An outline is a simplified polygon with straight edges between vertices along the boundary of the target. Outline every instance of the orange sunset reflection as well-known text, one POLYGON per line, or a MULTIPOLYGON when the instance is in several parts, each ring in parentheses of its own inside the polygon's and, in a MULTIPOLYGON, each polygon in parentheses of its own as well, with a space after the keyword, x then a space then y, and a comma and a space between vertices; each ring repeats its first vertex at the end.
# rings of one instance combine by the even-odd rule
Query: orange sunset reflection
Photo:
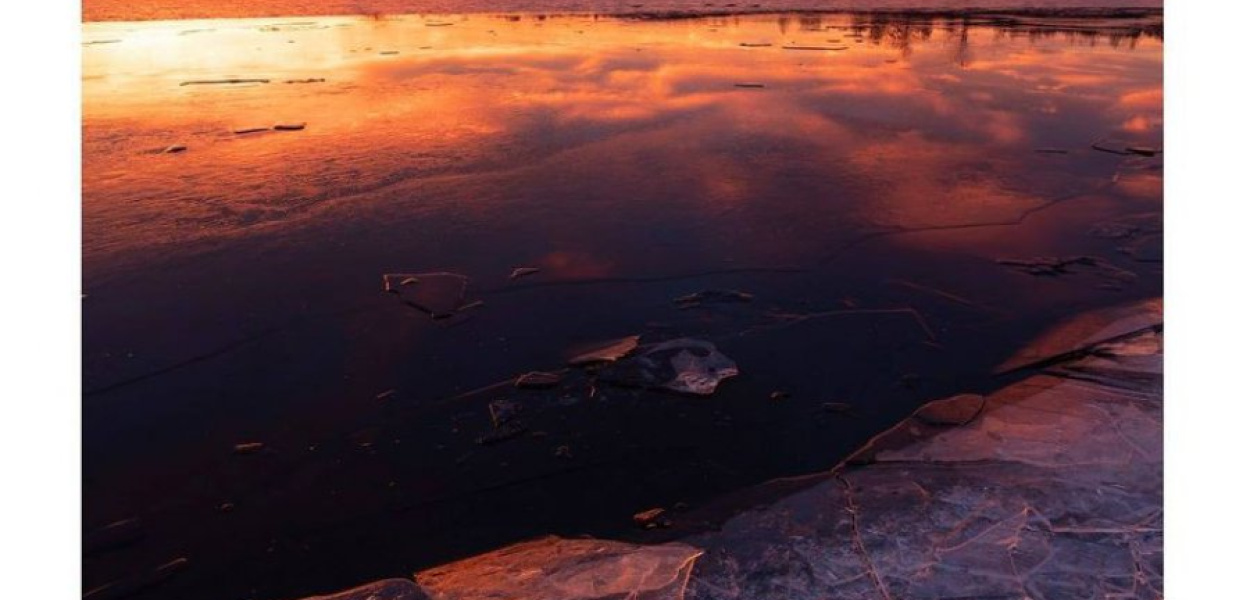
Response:
MULTIPOLYGON (((992 27, 950 23, 888 25, 835 15, 795 22, 791 17, 753 16, 666 21, 480 16, 431 19, 408 16, 379 19, 348 17, 85 24, 84 29, 84 214, 88 260, 179 242, 242 235, 291 226, 351 206, 353 211, 396 209, 486 215, 513 200, 490 193, 462 199, 442 185, 450 178, 483 172, 514 186, 539 174, 557 182, 571 165, 647 190, 649 177, 660 172, 670 203, 717 215, 773 221, 802 213, 809 226, 915 227, 1008 217, 1079 181, 1106 177, 1059 161, 1025 164, 1036 146, 1084 146, 1091 138, 1117 134, 1154 141, 1161 133, 1160 39, 1134 36, 1130 45, 1107 37, 1067 34, 1008 36, 992 27), (769 182, 796 169, 795 157, 825 176, 808 190, 838 208, 768 206, 769 182), (235 132, 284 122, 308 123, 304 132, 235 132), (263 80, 236 84, 182 84, 218 80, 263 80), (174 143, 189 149, 175 155, 158 154, 174 143), (1076 119, 1085 130, 1064 129, 1076 119)), ((781 258, 815 250, 815 241, 786 234, 764 253, 781 258)))

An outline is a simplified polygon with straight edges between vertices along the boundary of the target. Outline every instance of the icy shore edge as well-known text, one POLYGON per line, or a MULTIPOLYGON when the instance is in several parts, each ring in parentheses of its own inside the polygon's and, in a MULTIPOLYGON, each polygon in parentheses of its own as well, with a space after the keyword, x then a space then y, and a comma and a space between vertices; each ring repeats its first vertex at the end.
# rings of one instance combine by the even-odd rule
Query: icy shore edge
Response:
POLYGON ((541 538, 417 573, 413 580, 392 579, 309 600, 478 600, 507 597, 513 600, 653 600, 961 597, 966 598, 1060 598, 1073 597, 1162 598, 1162 446, 1163 304, 1157 300, 1080 315, 1047 334, 1004 365, 1004 370, 1030 369, 1028 377, 987 396, 962 395, 926 404, 831 471, 805 478, 800 488, 732 516, 718 529, 662 544, 632 544, 610 540, 541 538))

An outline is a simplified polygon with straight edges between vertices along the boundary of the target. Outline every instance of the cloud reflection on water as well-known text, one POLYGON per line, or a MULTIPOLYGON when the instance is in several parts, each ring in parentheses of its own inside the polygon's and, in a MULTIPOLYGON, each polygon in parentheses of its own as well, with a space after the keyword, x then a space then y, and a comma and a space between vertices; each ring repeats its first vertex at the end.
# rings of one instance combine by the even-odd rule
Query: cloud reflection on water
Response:
MULTIPOLYGON (((840 236, 880 227, 926 227, 1008 217, 1111 175, 1100 163, 1061 157, 1038 158, 1035 147, 1059 147, 1083 151, 1094 138, 1120 135, 1155 144, 1161 138, 1161 39, 1123 24, 1043 29, 974 26, 947 20, 888 19, 824 15, 637 21, 575 17, 515 20, 485 16, 457 17, 452 27, 427 27, 422 17, 375 21, 355 18, 88 24, 84 40, 121 39, 119 43, 84 46, 84 247, 89 262, 179 243, 273 231, 351 206, 351 214, 459 214, 483 225, 508 219, 505 205, 552 212, 586 200, 642 227, 674 227, 658 219, 699 221, 707 231, 742 237, 769 223, 787 232, 771 242, 733 250, 739 258, 803 258, 840 236), (304 132, 234 135, 232 129, 306 120, 304 132), (179 86, 185 80, 260 77, 271 83, 251 86, 179 86), (786 45, 848 46, 845 51, 784 50, 786 45), (150 154, 174 142, 191 150, 176 156, 150 154), (323 83, 283 83, 303 78, 325 78, 323 83), (766 40, 772 47, 741 47, 766 40)), ((596 230, 585 218, 564 225, 596 230)))

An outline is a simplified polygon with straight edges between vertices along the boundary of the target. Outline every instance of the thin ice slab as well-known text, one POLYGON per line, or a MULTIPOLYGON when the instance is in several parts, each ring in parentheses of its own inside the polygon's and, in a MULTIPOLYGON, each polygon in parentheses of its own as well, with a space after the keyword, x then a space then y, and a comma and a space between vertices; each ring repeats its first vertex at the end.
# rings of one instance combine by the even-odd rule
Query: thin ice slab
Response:
POLYGON ((612 340, 591 345, 582 349, 569 359, 568 363, 573 366, 584 366, 617 361, 634 351, 638 345, 641 336, 633 335, 619 339, 612 340))
POLYGON ((518 544, 451 564, 417 573, 416 581, 432 600, 626 600, 681 600, 694 562, 703 552, 687 544, 678 543, 644 546, 600 539, 565 539, 553 536, 518 544))
POLYGON ((781 598, 792 600, 836 598, 1114 598, 1152 600, 1162 598, 1162 334, 1150 329, 1125 335, 1116 332, 1155 318, 1147 303, 1076 321, 1112 337, 1077 337, 1070 325, 1060 337, 1097 354, 1067 360, 1058 366, 1070 370, 1096 359, 1102 380, 1057 373, 1034 376, 984 398, 967 395, 932 404, 874 439, 844 466, 764 508, 741 513, 717 530, 683 540, 707 551, 693 571, 686 600, 781 598))

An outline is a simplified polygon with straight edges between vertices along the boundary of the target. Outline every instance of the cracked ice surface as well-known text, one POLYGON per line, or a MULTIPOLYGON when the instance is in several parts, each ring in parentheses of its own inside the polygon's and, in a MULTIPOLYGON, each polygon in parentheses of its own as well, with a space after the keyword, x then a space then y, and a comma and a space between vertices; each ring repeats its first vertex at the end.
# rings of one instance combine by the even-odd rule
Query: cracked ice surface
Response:
POLYGON ((417 574, 417 583, 435 600, 470 600, 504 598, 511 600, 534 600, 583 599, 680 600, 693 562, 701 553, 698 549, 681 543, 641 546, 605 540, 549 537, 516 545, 417 574))
MULTIPOLYGON (((1151 328, 1115 342, 1093 346, 1091 356, 1071 359, 1049 374, 1035 376, 990 396, 981 415, 967 426, 943 429, 913 418, 877 438, 855 460, 859 465, 845 468, 818 484, 765 508, 738 515, 718 531, 686 540, 708 551, 692 575, 688 599, 920 598, 1162 598, 1162 335, 1151 328), (1078 375, 1097 371, 1098 380, 1078 375)), ((1096 329, 1101 333, 1122 331, 1161 318, 1150 307, 1096 329)), ((1059 337, 1090 329, 1090 321, 1082 321, 1059 337)))
POLYGON ((742 512, 715 530, 665 544, 639 545, 604 540, 549 537, 516 545, 416 574, 416 585, 394 579, 343 592, 325 600, 374 598, 464 600, 493 598, 559 600, 636 600, 975 599, 1162 598, 1162 308, 1158 301, 1085 315, 1044 336, 1022 353, 1050 369, 983 398, 967 394, 919 408, 913 416, 875 438, 845 465, 765 507, 742 512), (934 408, 960 417, 934 419, 934 408))

